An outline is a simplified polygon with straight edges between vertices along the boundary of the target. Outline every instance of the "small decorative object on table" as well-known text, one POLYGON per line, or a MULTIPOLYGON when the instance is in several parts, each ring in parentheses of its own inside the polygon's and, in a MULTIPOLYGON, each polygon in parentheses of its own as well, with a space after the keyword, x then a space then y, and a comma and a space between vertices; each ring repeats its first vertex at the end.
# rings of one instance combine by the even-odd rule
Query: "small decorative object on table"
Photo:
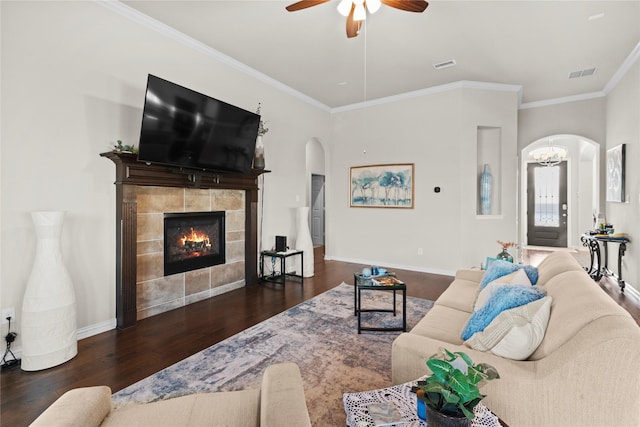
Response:
POLYGON ((479 387, 487 381, 499 378, 497 370, 492 366, 484 363, 474 364, 470 357, 462 352, 451 352, 445 349, 441 349, 440 353, 434 354, 426 363, 433 374, 425 379, 425 384, 419 387, 417 391, 417 411, 420 418, 427 420, 429 427, 454 426, 471 426, 471 422, 474 418, 474 408, 485 396, 479 392, 479 387))
POLYGON ((497 243, 498 243, 502 246, 502 250, 498 255, 497 253, 496 258, 510 262, 513 262, 513 256, 508 252, 508 248, 511 247, 517 248, 517 244, 514 242, 503 242, 498 240, 497 243))
POLYGON ((117 140, 117 144, 114 144, 114 150, 118 152, 130 153, 137 154, 139 149, 135 148, 135 145, 129 145, 123 144, 121 140, 117 140))
POLYGON ((400 412, 392 402, 382 402, 378 403, 373 403, 367 406, 370 415, 373 420, 374 426, 378 427, 404 424, 404 421, 400 412))

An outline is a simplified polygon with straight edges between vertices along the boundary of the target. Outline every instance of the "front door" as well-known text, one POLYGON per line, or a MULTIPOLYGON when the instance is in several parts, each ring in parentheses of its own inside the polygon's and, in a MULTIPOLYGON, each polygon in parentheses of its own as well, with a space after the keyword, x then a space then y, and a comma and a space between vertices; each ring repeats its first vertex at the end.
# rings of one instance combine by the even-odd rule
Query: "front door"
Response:
POLYGON ((568 216, 567 195, 567 162, 563 161, 554 166, 544 166, 537 163, 529 163, 527 167, 527 219, 528 223, 527 232, 527 243, 532 246, 567 247, 567 220, 568 216))

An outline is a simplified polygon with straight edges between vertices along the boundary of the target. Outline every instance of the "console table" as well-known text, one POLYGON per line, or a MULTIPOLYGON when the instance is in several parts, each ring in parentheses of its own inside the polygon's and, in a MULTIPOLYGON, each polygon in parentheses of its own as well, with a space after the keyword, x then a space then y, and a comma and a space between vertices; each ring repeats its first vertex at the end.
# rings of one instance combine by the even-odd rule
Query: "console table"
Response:
POLYGON ((282 252, 270 251, 262 251, 260 255, 260 279, 264 281, 276 283, 284 285, 286 277, 292 277, 299 278, 302 282, 304 279, 304 251, 293 250, 291 251, 282 252), (272 270, 271 274, 264 274, 264 258, 267 257, 276 258, 280 259, 280 273, 277 274, 272 270), (294 273, 286 273, 286 259, 291 256, 295 256, 296 255, 300 255, 300 265, 301 271, 299 275, 294 273))
POLYGON ((626 246, 631 240, 625 236, 621 236, 598 234, 594 235, 586 233, 581 235, 581 243, 590 250, 590 266, 584 268, 595 281, 599 281, 604 276, 611 276, 616 278, 619 286, 624 293, 625 283, 622 277, 622 260, 626 250, 626 246), (608 268, 608 243, 618 243, 618 258, 617 267, 618 271, 617 275, 608 268), (601 244, 604 250, 604 262, 603 262, 600 249, 601 244))

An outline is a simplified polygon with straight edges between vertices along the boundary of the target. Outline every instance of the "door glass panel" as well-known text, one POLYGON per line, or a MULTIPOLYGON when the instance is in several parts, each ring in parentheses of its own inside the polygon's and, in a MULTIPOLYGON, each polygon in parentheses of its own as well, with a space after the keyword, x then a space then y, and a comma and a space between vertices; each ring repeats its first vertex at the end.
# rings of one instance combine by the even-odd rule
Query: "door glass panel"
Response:
POLYGON ((559 197, 560 183, 560 169, 557 165, 550 167, 541 167, 535 168, 534 175, 535 201, 535 215, 534 222, 535 226, 554 227, 559 227, 560 213, 559 197))

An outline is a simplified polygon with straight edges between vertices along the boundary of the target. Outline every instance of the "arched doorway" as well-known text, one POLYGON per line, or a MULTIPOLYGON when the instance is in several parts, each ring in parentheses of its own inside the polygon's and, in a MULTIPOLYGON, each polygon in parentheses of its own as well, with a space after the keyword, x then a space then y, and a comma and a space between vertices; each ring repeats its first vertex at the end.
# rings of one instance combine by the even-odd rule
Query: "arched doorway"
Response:
POLYGON ((578 135, 557 134, 543 137, 524 147, 521 152, 521 164, 520 231, 521 235, 520 240, 523 246, 580 247, 579 238, 580 234, 593 227, 593 216, 599 212, 600 204, 600 146, 597 142, 578 135), (556 164, 544 161, 545 156, 539 156, 541 149, 543 153, 549 151, 549 146, 565 150, 565 155, 556 164), (547 179, 548 188, 541 188, 541 184, 536 188, 536 171, 539 180, 547 179), (534 237, 536 224, 540 226, 542 239, 534 237), (566 181, 566 200, 562 199, 562 180, 566 181), (566 240, 562 240, 561 226, 566 227, 566 240), (563 167, 566 174, 563 178, 563 167))
POLYGON ((325 190, 326 176, 325 172, 326 168, 325 161, 326 154, 322 144, 317 138, 311 138, 306 145, 306 166, 307 188, 306 202, 310 209, 310 216, 309 221, 311 234, 314 247, 324 247, 325 243, 325 190))

